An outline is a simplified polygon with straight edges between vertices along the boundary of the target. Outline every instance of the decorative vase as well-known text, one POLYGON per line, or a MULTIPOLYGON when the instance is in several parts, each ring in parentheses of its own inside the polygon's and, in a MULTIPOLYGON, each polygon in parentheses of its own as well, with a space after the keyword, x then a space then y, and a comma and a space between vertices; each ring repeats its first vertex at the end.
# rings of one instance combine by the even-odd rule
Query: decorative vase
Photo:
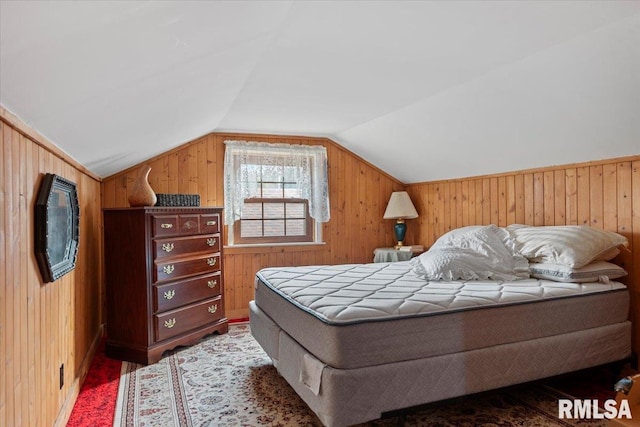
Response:
POLYGON ((148 181, 148 176, 152 167, 145 165, 139 169, 137 180, 134 183, 128 198, 129 205, 132 207, 151 206, 155 205, 157 201, 156 195, 148 181))

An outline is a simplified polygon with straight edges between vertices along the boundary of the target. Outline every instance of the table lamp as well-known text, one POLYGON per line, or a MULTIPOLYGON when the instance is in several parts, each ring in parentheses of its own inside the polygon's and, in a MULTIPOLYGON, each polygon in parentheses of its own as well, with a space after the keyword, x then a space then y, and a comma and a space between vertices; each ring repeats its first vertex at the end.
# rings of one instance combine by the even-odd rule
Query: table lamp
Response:
POLYGON ((406 232, 406 225, 404 222, 405 219, 410 219, 417 218, 418 214, 407 192, 405 191, 398 191, 392 193, 383 217, 385 219, 397 219, 394 229, 397 242, 396 249, 398 249, 403 246, 403 242, 406 232))

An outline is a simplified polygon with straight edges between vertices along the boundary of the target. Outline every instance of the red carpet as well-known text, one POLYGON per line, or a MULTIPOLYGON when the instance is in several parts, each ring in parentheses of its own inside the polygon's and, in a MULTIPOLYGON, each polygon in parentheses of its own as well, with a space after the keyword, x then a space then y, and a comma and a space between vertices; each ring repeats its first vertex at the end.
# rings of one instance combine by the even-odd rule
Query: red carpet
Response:
POLYGON ((99 347, 85 379, 67 425, 69 427, 83 427, 87 426, 98 427, 112 427, 121 369, 121 361, 108 358, 104 353, 104 340, 99 347))

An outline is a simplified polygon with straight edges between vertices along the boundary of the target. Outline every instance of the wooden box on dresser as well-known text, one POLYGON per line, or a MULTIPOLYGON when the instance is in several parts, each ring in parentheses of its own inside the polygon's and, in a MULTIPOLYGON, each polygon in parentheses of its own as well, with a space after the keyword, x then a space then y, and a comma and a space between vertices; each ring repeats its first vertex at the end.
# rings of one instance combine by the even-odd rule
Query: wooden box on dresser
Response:
POLYGON ((142 207, 138 208, 104 209, 104 239, 107 323, 106 356, 143 364, 155 363, 162 357, 162 353, 177 346, 194 344, 204 336, 213 332, 224 333, 228 332, 228 322, 224 314, 224 291, 222 276, 221 208, 195 207, 142 207))

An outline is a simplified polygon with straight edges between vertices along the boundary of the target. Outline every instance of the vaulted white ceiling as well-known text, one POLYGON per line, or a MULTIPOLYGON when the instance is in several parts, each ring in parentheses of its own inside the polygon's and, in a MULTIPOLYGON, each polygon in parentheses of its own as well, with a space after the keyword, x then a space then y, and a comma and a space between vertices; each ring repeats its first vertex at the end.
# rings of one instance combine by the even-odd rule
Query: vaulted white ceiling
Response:
POLYGON ((640 154, 640 1, 410 1, 266 1, 0 1, 0 103, 96 174, 104 177, 214 130, 327 136, 405 183, 451 178, 640 154))

